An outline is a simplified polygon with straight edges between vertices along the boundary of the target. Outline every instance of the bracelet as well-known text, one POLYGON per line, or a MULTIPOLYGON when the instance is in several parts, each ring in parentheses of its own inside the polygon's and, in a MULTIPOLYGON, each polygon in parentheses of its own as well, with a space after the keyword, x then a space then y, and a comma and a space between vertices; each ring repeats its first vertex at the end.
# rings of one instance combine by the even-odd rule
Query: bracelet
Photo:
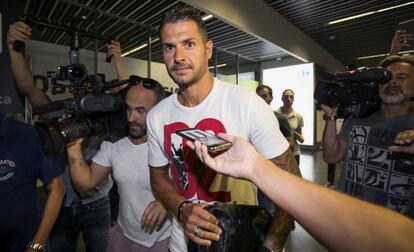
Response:
POLYGON ((185 204, 189 204, 192 203, 192 202, 188 200, 185 200, 181 202, 178 207, 177 216, 178 221, 181 222, 182 212, 182 210, 185 204))
POLYGON ((32 242, 29 242, 26 248, 28 249, 32 249, 38 251, 44 251, 45 249, 45 245, 40 244, 34 241, 30 241, 32 242))
POLYGON ((335 115, 328 115, 324 114, 323 116, 323 120, 328 121, 335 121, 338 117, 335 115))

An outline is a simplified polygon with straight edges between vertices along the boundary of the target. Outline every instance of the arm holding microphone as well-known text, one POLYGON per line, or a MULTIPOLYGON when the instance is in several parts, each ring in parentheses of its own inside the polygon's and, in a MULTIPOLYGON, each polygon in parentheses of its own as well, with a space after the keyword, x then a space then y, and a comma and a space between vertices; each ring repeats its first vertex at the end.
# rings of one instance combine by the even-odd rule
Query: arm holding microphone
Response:
POLYGON ((235 177, 248 179, 257 185, 269 198, 288 212, 307 230, 330 250, 337 251, 389 251, 393 250, 404 251, 410 251, 414 246, 412 235, 414 231, 414 222, 406 217, 384 208, 347 196, 343 194, 303 180, 281 169, 261 155, 251 145, 241 138, 224 134, 218 134, 233 143, 233 147, 226 152, 213 158, 208 153, 207 147, 199 142, 187 142, 189 147, 193 149, 201 160, 208 166, 215 171, 235 177))

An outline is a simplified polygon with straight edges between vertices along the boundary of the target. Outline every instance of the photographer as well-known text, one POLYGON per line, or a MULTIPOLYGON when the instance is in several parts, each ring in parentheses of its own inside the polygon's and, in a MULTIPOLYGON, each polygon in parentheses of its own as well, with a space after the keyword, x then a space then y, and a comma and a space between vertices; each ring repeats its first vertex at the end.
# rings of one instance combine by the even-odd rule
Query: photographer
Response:
POLYGON ((163 87, 157 82, 151 79, 144 79, 140 83, 129 88, 126 98, 126 108, 129 130, 129 135, 114 143, 103 141, 100 150, 94 157, 90 166, 85 161, 81 149, 81 140, 76 140, 68 145, 67 149, 70 172, 74 185, 81 191, 88 190, 112 174, 114 179, 118 186, 118 191, 120 198, 117 225, 110 229, 108 251, 168 251, 171 221, 167 220, 167 212, 160 202, 155 200, 150 185, 149 171, 147 158, 148 148, 146 128, 146 115, 164 96, 163 87), (149 86, 144 86, 144 81, 149 86))
POLYGON ((355 118, 347 120, 338 136, 337 135, 335 122, 337 110, 322 104, 322 108, 325 113, 324 117, 326 121, 323 136, 323 154, 325 162, 334 163, 343 159, 343 165, 341 177, 339 183, 339 189, 348 194, 387 207, 414 219, 414 195, 411 190, 406 188, 412 188, 412 184, 414 168, 414 156, 390 152, 396 147, 388 148, 394 144, 395 138, 401 132, 411 129, 414 124, 414 113, 410 111, 410 99, 414 94, 414 58, 410 56, 390 56, 381 62, 380 66, 385 68, 392 73, 392 77, 386 84, 379 84, 378 89, 381 105, 381 109, 368 117, 360 119, 355 118))
MULTIPOLYGON (((112 185, 112 180, 109 178, 99 184, 87 192, 79 193, 74 190, 67 169, 63 172, 63 178, 65 189, 65 198, 50 237, 51 245, 53 251, 76 251, 79 234, 82 232, 87 251, 106 251, 107 241, 107 232, 111 224, 108 193, 112 185)), ((31 33, 31 28, 25 23, 20 21, 15 23, 10 26, 7 37, 7 44, 9 49, 12 72, 15 79, 18 90, 27 98, 33 107, 49 103, 49 101, 44 93, 35 86, 31 72, 26 65, 23 53, 14 51, 12 46, 16 40, 26 42, 30 39, 31 33)), ((90 137, 85 145, 85 152, 89 152, 88 159, 94 154, 101 141, 100 138, 90 137)))

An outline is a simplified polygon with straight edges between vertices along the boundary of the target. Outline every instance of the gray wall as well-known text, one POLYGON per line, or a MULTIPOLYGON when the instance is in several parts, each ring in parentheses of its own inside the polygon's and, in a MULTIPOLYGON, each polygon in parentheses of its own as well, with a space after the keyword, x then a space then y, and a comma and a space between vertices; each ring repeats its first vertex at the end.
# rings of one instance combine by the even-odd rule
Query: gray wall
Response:
MULTIPOLYGON (((27 45, 27 53, 31 66, 33 74, 37 78, 36 85, 41 88, 54 100, 58 100, 71 97, 67 91, 63 94, 52 95, 49 87, 43 87, 41 79, 45 79, 47 71, 56 71, 58 66, 65 66, 69 64, 69 47, 37 41, 30 41, 27 45)), ((176 89, 177 87, 169 76, 164 65, 159 63, 151 63, 151 77, 157 80, 170 91, 176 89)), ((140 60, 131 58, 123 57, 123 60, 128 76, 133 74, 145 77, 147 76, 147 61, 140 60)), ((116 71, 113 63, 106 63, 105 60, 106 54, 102 53, 98 53, 98 73, 102 73, 106 75, 106 80, 108 81, 116 78, 116 71)), ((85 50, 80 50, 80 63, 84 64, 88 70, 89 74, 92 74, 94 69, 94 52, 85 50)))

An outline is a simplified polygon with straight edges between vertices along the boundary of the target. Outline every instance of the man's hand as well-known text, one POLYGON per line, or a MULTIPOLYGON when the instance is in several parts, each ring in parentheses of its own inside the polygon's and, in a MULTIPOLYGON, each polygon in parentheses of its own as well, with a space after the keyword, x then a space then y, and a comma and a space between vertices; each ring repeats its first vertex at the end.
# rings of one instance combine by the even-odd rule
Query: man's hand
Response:
POLYGON ((255 164, 259 157, 260 156, 257 152, 254 147, 242 138, 221 133, 217 135, 233 143, 233 145, 230 149, 223 153, 213 158, 208 154, 207 146, 201 144, 200 142, 196 141, 195 142, 187 141, 187 145, 196 152, 197 155, 200 159, 203 162, 209 167, 217 172, 232 176, 238 178, 252 179, 255 168, 255 164))
POLYGON ((116 61, 121 61, 121 50, 120 43, 117 41, 115 41, 111 40, 111 42, 107 44, 108 56, 108 57, 112 56, 115 62, 116 61))
POLYGON ((397 30, 394 35, 393 39, 392 40, 391 48, 389 54, 391 55, 395 55, 397 54, 404 48, 410 47, 410 41, 411 43, 414 39, 414 38, 413 34, 407 33, 406 31, 402 30, 397 30))
POLYGON ((392 146, 389 147, 389 151, 394 152, 401 152, 405 153, 412 154, 414 155, 414 128, 410 130, 405 131, 398 133, 395 137, 395 141, 394 141, 396 145, 392 146))
POLYGON ((222 230, 218 226, 218 220, 215 218, 216 217, 203 208, 206 206, 203 204, 185 204, 182 209, 181 215, 181 219, 183 223, 184 230, 187 236, 196 243, 201 245, 210 246, 212 240, 219 241, 222 230))
POLYGON ((166 210, 159 201, 155 200, 151 202, 150 202, 146 208, 142 216, 141 221, 141 229, 144 229, 145 232, 150 234, 156 229, 158 232, 165 222, 167 218, 167 212, 166 210))
POLYGON ((9 49, 9 51, 12 51, 14 42, 17 40, 24 42, 26 42, 30 40, 31 34, 31 29, 28 25, 21 21, 18 21, 10 25, 7 35, 7 45, 9 49))
POLYGON ((337 108, 332 108, 324 104, 321 104, 321 107, 324 113, 329 116, 335 116, 337 112, 337 108))

